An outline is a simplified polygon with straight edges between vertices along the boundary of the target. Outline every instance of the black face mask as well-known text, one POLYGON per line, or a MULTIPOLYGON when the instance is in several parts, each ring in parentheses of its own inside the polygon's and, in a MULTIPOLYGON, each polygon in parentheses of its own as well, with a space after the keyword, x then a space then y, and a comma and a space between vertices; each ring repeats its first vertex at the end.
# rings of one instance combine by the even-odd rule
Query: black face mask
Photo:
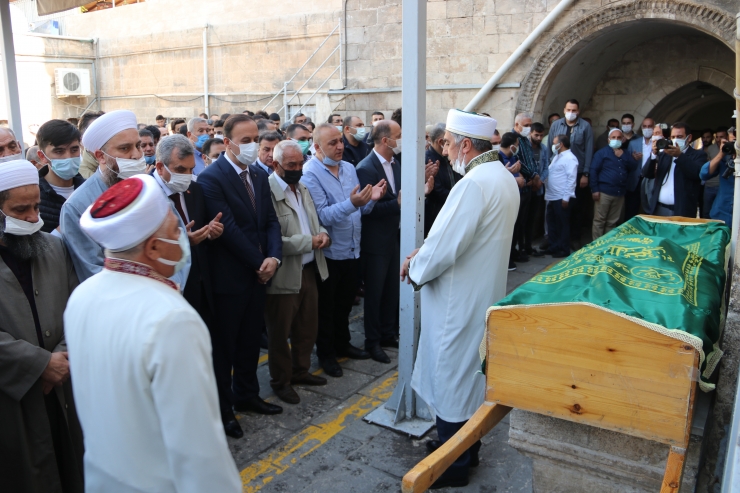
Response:
POLYGON ((302 176, 302 170, 285 170, 283 167, 284 176, 282 176, 283 181, 289 185, 293 185, 297 184, 300 180, 302 176))

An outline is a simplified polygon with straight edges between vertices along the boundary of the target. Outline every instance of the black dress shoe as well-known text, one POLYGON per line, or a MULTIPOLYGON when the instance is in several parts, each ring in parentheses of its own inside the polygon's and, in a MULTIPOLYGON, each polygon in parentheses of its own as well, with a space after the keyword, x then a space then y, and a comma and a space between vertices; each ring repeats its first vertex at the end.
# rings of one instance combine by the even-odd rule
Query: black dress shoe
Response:
POLYGON ((449 487, 455 488, 456 487, 463 487, 469 485, 469 480, 466 476, 461 478, 440 478, 428 489, 433 490, 449 487))
POLYGON ((395 338, 389 338, 391 339, 387 339, 381 340, 380 345, 382 347, 386 347, 399 348, 399 341, 395 338))
POLYGON ((322 386, 327 384, 327 379, 311 374, 307 374, 303 376, 291 378, 291 384, 298 385, 322 386))
POLYGON ((300 402, 300 398, 296 391, 294 390, 292 386, 289 385, 281 389, 273 389, 278 398, 283 401, 290 404, 297 404, 300 402))
POLYGON ((371 348, 367 349, 368 353, 369 353, 371 358, 376 361, 387 364, 391 362, 390 358, 387 355, 380 346, 376 346, 371 348))
POLYGON ((532 250, 534 251, 530 254, 534 257, 542 257, 545 255, 545 251, 541 250, 532 250))
POLYGON ((332 377, 336 378, 341 377, 343 373, 342 369, 335 359, 327 359, 325 360, 320 360, 320 365, 323 369, 326 374, 332 377))
POLYGON ((361 360, 368 359, 371 357, 369 353, 362 349, 355 347, 349 344, 344 348, 336 352, 339 357, 347 357, 351 359, 356 359, 361 360))
POLYGON ((248 401, 234 404, 234 410, 238 412, 252 412, 265 415, 275 415, 283 412, 283 408, 280 406, 268 403, 259 397, 256 397, 248 401))
POLYGON ((230 411, 222 415, 222 421, 224 428, 225 434, 230 437, 235 438, 242 438, 244 434, 237 420, 233 413, 230 411))

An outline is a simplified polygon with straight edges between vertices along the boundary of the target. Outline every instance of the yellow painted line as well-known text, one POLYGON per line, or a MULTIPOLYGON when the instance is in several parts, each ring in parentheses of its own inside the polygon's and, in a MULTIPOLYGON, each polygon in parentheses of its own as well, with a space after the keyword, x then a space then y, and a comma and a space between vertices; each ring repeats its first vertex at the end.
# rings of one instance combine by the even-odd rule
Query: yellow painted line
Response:
POLYGON ((328 422, 316 425, 310 425, 293 437, 284 445, 264 458, 241 471, 243 493, 254 493, 260 490, 278 476, 286 471, 299 460, 320 447, 343 430, 353 422, 363 417, 391 397, 396 384, 398 372, 376 386, 369 392, 369 396, 357 395, 352 398, 345 407, 339 407, 339 414, 328 422))
POLYGON ((267 353, 263 355, 258 359, 258 364, 260 365, 268 361, 268 355, 267 353))

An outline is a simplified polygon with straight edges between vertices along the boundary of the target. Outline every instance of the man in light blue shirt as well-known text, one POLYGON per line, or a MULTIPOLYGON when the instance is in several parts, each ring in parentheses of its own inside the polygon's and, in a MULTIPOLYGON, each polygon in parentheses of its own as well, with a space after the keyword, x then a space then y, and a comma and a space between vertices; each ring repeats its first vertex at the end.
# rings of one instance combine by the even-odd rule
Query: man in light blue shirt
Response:
POLYGON ((385 195, 386 187, 385 179, 374 186, 368 184, 362 191, 354 166, 341 160, 344 149, 342 134, 330 123, 319 124, 313 134, 315 156, 304 165, 302 182, 309 190, 321 223, 326 229, 332 241, 331 245, 323 250, 330 276, 324 282, 318 282, 319 298, 319 328, 316 344, 320 365, 329 376, 340 377, 343 373, 337 361, 337 357, 348 357, 356 359, 367 359, 371 356, 365 351, 350 345, 349 317, 357 286, 361 231, 361 215, 369 213, 373 209, 375 202, 385 195))
POLYGON ((187 124, 187 137, 193 144, 196 150, 194 154, 195 156, 195 167, 193 170, 193 175, 199 175, 205 168, 205 164, 201 150, 203 145, 210 137, 208 133, 208 121, 202 118, 197 117, 189 120, 187 124))

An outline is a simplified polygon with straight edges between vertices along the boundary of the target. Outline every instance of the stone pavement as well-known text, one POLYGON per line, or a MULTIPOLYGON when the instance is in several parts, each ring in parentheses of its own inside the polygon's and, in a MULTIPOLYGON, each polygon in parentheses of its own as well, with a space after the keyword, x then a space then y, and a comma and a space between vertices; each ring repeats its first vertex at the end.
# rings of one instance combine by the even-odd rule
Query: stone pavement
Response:
MULTIPOLYGON (((228 439, 230 448, 242 477, 245 493, 264 492, 399 492, 403 475, 426 456, 425 441, 437 437, 434 429, 419 441, 388 429, 366 423, 362 418, 389 398, 397 382, 397 351, 386 350, 392 360, 390 364, 383 364, 370 360, 340 360, 345 375, 337 380, 328 376, 329 384, 322 387, 295 387, 302 399, 299 405, 283 404, 270 390, 267 355, 263 354, 258 372, 263 398, 283 406, 283 415, 263 416, 248 413, 236 415, 246 435, 240 440, 228 439)), ((472 472, 470 486, 449 491, 485 493, 492 492, 532 492, 531 461, 508 445, 508 417, 483 439, 480 466, 472 472)), ((552 263, 553 259, 548 256, 517 264, 517 270, 509 273, 507 287, 509 292, 552 263)), ((354 308, 351 318, 352 343, 361 348, 364 342, 363 314, 361 305, 354 308)), ((314 354, 312 372, 322 374, 314 354)))

